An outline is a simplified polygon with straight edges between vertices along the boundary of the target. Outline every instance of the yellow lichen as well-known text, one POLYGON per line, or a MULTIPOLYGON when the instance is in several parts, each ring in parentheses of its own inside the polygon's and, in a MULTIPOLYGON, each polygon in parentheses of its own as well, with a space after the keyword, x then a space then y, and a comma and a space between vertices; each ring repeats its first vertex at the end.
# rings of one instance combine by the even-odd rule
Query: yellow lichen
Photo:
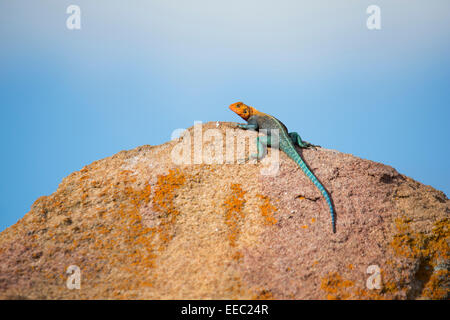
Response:
POLYGON ((449 246, 450 240, 450 219, 446 218, 439 220, 435 222, 430 233, 412 231, 410 225, 412 221, 404 217, 395 218, 395 226, 397 231, 391 242, 391 246, 396 254, 421 261, 421 267, 416 274, 416 278, 424 283, 424 287, 422 291, 421 296, 425 298, 436 299, 445 299, 449 294, 449 289, 443 284, 442 275, 445 273, 448 277, 448 270, 442 270, 433 273, 433 269, 439 261, 450 260, 450 250, 449 246))
POLYGON ((252 300, 273 300, 274 298, 272 292, 269 290, 264 289, 259 292, 259 293, 252 297, 252 300))
POLYGON ((231 188, 231 193, 225 201, 225 223, 228 227, 228 237, 231 246, 236 246, 237 238, 240 232, 240 226, 244 217, 243 209, 246 201, 243 196, 247 193, 242 189, 240 184, 232 184, 230 188, 231 188))
POLYGON ((436 300, 441 299, 445 299, 448 297, 449 293, 448 283, 450 278, 450 272, 447 270, 438 270, 432 274, 429 280, 426 284, 422 292, 422 296, 427 298, 436 300))
MULTIPOLYGON (((101 207, 95 210, 92 215, 85 215, 82 225, 89 226, 85 228, 81 227, 72 240, 68 250, 77 252, 79 247, 92 243, 86 253, 92 257, 83 263, 83 278, 90 283, 96 278, 96 274, 107 272, 119 272, 123 281, 111 283, 109 294, 116 298, 133 298, 133 291, 143 287, 151 287, 156 276, 153 271, 157 252, 166 246, 167 242, 170 238, 169 225, 174 222, 178 213, 173 202, 176 191, 185 181, 184 175, 177 170, 170 170, 167 175, 158 175, 153 197, 152 196, 152 189, 148 182, 137 184, 141 187, 136 188, 137 179, 130 170, 125 170, 98 185, 101 201, 109 201, 100 195, 109 196, 119 200, 116 207, 101 207), (149 228, 142 223, 141 208, 153 204, 153 209, 161 214, 161 224, 157 227, 149 228), (92 218, 101 218, 95 225, 86 222, 92 218)), ((63 241, 65 235, 49 232, 46 236, 55 238, 55 243, 63 241)), ((90 190, 88 189, 80 194, 80 199, 88 198, 90 190)), ((53 279, 53 271, 48 271, 48 276, 53 279)), ((83 185, 88 182, 84 179, 78 182, 83 185)), ((47 206, 47 210, 54 210, 47 206)), ((88 172, 85 167, 84 172, 88 172)), ((52 206, 57 205, 57 201, 52 206)))
POLYGON ((352 295, 349 289, 354 286, 354 282, 349 280, 344 280, 338 273, 334 272, 329 274, 321 280, 321 289, 325 291, 327 295, 326 294, 327 299, 332 300, 340 300, 349 299, 352 295))
POLYGON ((264 218, 264 223, 267 225, 272 225, 277 223, 277 221, 274 217, 274 214, 277 210, 277 208, 270 203, 270 199, 266 196, 260 195, 256 195, 262 200, 262 204, 259 206, 261 214, 264 218))
MULTIPOLYGON (((171 227, 175 222, 179 212, 173 202, 176 194, 176 190, 184 184, 186 180, 185 176, 178 170, 169 170, 169 174, 163 176, 159 176, 157 181, 154 195, 152 200, 153 208, 156 212, 162 213, 161 222, 156 230, 158 233, 161 241, 165 244, 171 240, 173 236, 171 232, 171 227)), ((164 247, 160 247, 161 250, 164 247)))
MULTIPOLYGON (((360 299, 368 300, 380 300, 388 298, 383 294, 393 292, 396 288, 395 284, 390 282, 384 284, 382 289, 374 289, 370 290, 365 288, 361 288, 356 285, 354 281, 344 278, 336 272, 331 272, 321 280, 321 289, 325 291, 327 300, 362 300, 360 299)), ((353 269, 353 265, 349 265, 349 269, 353 269)))
POLYGON ((243 255, 241 251, 237 251, 233 254, 232 259, 236 261, 240 261, 243 257, 243 255))

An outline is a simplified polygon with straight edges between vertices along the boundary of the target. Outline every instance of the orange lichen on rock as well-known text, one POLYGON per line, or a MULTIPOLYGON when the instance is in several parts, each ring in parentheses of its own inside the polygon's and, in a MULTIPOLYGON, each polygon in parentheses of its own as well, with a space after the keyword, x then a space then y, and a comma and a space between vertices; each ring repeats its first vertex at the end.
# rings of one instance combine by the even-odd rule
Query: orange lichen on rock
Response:
MULTIPOLYGON (((173 203, 175 192, 185 181, 184 175, 178 170, 170 170, 167 175, 158 175, 152 198, 152 189, 147 181, 141 189, 136 189, 131 185, 137 181, 131 171, 125 170, 120 173, 121 178, 115 189, 116 198, 122 199, 117 211, 106 211, 107 216, 116 217, 114 223, 107 226, 100 226, 98 230, 99 234, 109 234, 105 241, 101 236, 95 242, 96 251, 105 253, 98 256, 115 269, 123 272, 129 277, 113 288, 117 293, 117 298, 122 298, 120 293, 123 289, 129 292, 140 287, 151 287, 155 276, 151 271, 155 264, 156 253, 164 248, 167 243, 171 238, 170 231, 170 225, 174 223, 176 217, 179 213, 173 203), (160 224, 156 227, 146 227, 142 222, 140 208, 151 203, 157 212, 162 214, 160 224), (106 253, 115 252, 112 256, 106 253), (120 244, 120 250, 116 249, 120 244)), ((104 210, 99 210, 104 214, 104 210)))
POLYGON ((264 218, 264 223, 267 225, 272 225, 277 223, 277 221, 274 216, 274 214, 277 210, 277 208, 270 203, 270 201, 269 197, 262 195, 258 194, 257 196, 262 200, 262 204, 258 207, 260 207, 261 214, 264 218))
POLYGON ((354 282, 352 281, 343 279, 337 272, 329 273, 329 274, 321 280, 321 289, 325 291, 327 295, 325 296, 329 300, 343 300, 351 298, 352 294, 350 288, 354 286, 354 282))
POLYGON ((377 300, 386 299, 386 296, 382 295, 385 293, 391 292, 392 283, 388 282, 386 286, 385 284, 382 289, 376 289, 370 290, 365 288, 361 288, 357 286, 355 282, 351 280, 345 279, 340 275, 336 272, 332 272, 322 279, 321 284, 321 289, 326 292, 326 298, 329 300, 363 300, 361 299, 370 300, 377 300))
POLYGON ((228 227, 229 231, 229 235, 228 236, 231 246, 236 246, 236 241, 240 231, 240 226, 244 217, 243 209, 246 201, 243 196, 247 193, 242 189, 240 184, 231 184, 231 193, 229 197, 225 201, 225 222, 228 227))
POLYGON ((413 232, 408 224, 412 221, 405 218, 397 218, 395 222, 398 233, 393 238, 391 245, 395 252, 400 255, 413 258, 423 257, 429 259, 431 263, 439 259, 449 260, 450 250, 449 244, 450 240, 450 219, 446 218, 435 222, 431 234, 427 234, 420 232, 413 232))
POLYGON ((252 296, 252 300, 274 300, 274 298, 272 292, 269 290, 262 289, 258 294, 253 297, 252 296))
MULTIPOLYGON (((399 297, 408 297, 408 290, 412 289, 405 284, 405 279, 392 279, 384 269, 380 269, 379 279, 381 282, 379 283, 380 287, 369 288, 368 283, 370 281, 369 274, 364 274, 364 281, 358 280, 358 275, 355 275, 354 281, 341 276, 337 273, 331 273, 326 277, 322 279, 321 289, 327 293, 326 298, 329 299, 356 300, 387 300, 396 299, 399 297)), ((349 264, 348 268, 353 271, 355 271, 355 266, 349 264)))
MULTIPOLYGON (((67 277, 65 271, 69 265, 78 265, 81 270, 83 291, 69 292, 72 298, 82 298, 89 290, 89 297, 133 298, 131 291, 151 282, 155 256, 153 230, 144 226, 141 220, 140 207, 151 201, 151 188, 147 181, 141 179, 138 184, 132 171, 122 171, 117 174, 95 182, 96 188, 92 188, 91 174, 93 164, 73 174, 71 179, 66 179, 55 193, 50 196, 39 198, 32 207, 37 214, 26 216, 28 220, 36 224, 36 230, 28 232, 24 231, 28 238, 27 241, 32 249, 30 256, 35 261, 32 268, 34 276, 39 279, 48 279, 48 285, 55 293, 67 290, 63 278, 67 277), (125 281, 111 282, 107 292, 99 290, 100 274, 110 277, 123 277, 125 281), (58 264, 51 263, 57 257, 63 262, 58 264), (41 247, 40 243, 48 244, 41 247)), ((41 297, 40 292, 27 293, 32 297, 41 297)))
POLYGON ((426 284, 422 292, 422 296, 426 298, 437 300, 443 299, 447 299, 449 295, 449 284, 450 274, 448 270, 438 270, 432 274, 429 280, 426 284))
POLYGON ((153 209, 162 214, 161 218, 161 222, 156 229, 159 235, 159 239, 163 242, 159 249, 162 250, 167 243, 172 239, 173 235, 171 232, 171 228, 175 222, 177 217, 180 213, 173 202, 176 195, 176 190, 184 184, 186 180, 185 175, 177 169, 173 170, 171 169, 167 175, 162 175, 158 177, 152 201, 153 209))
POLYGON ((142 205, 146 204, 150 201, 151 189, 147 182, 142 189, 136 189, 130 186, 136 179, 130 175, 130 172, 123 171, 120 175, 121 179, 120 183, 116 184, 116 197, 123 197, 127 201, 123 201, 116 210, 109 210, 104 213, 105 217, 104 225, 100 225, 96 231, 104 236, 95 238, 93 249, 96 253, 96 257, 94 261, 95 265, 87 266, 97 269, 104 269, 106 264, 110 268, 129 275, 134 275, 136 279, 127 279, 119 284, 115 284, 110 288, 114 291, 117 298, 122 298, 121 291, 139 287, 149 282, 149 270, 154 267, 154 260, 156 256, 154 252, 153 238, 154 230, 143 225, 141 216, 139 210, 142 205), (112 255, 108 252, 115 252, 112 255))
POLYGON ((421 295, 424 298, 437 299, 447 299, 450 293, 449 285, 443 285, 446 280, 448 282, 449 271, 445 269, 437 270, 438 264, 443 261, 449 261, 450 257, 450 219, 446 218, 436 221, 430 233, 418 232, 412 231, 410 226, 411 220, 404 217, 395 219, 395 224, 397 231, 392 240, 391 246, 396 254, 402 256, 413 259, 417 259, 422 262, 417 273, 417 278, 424 283, 423 289, 421 295))
POLYGON ((241 251, 237 251, 233 254, 232 259, 236 261, 240 261, 243 257, 243 255, 241 251))

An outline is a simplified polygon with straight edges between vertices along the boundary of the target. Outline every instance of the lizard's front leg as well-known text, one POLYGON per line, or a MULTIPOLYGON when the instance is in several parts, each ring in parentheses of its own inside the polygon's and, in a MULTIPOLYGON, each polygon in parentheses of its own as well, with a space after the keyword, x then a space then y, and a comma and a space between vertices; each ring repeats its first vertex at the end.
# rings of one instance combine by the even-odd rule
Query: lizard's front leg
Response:
POLYGON ((267 153, 267 147, 270 146, 271 142, 271 137, 269 136, 258 136, 256 139, 257 150, 257 154, 252 154, 250 157, 250 158, 260 160, 264 158, 264 157, 267 153))
POLYGON ((237 124, 237 127, 241 129, 248 130, 257 130, 258 127, 257 124, 237 124))
POLYGON ((258 136, 256 139, 257 150, 257 154, 253 154, 246 158, 238 161, 241 163, 247 162, 248 160, 255 159, 259 161, 260 160, 264 158, 264 157, 267 153, 267 146, 270 146, 270 142, 271 142, 270 136, 258 136))

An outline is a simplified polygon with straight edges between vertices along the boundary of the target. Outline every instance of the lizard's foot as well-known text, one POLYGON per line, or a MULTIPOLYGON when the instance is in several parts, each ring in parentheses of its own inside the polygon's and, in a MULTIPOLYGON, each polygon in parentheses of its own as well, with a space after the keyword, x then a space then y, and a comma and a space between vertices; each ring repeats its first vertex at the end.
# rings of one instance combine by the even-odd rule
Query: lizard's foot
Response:
POLYGON ((247 130, 257 130, 257 125, 255 124, 240 124, 239 122, 236 126, 236 128, 247 130))
POLYGON ((236 161, 240 164, 245 163, 252 160, 256 160, 257 162, 263 159, 263 157, 258 157, 258 154, 254 154, 250 155, 250 156, 243 159, 239 159, 236 161))
POLYGON ((253 160, 260 161, 264 158, 264 155, 255 154, 251 154, 253 155, 250 155, 249 159, 253 160))
POLYGON ((303 141, 303 145, 300 147, 307 149, 311 149, 311 148, 315 150, 317 150, 317 148, 321 148, 321 146, 319 145, 315 145, 310 143, 306 141, 303 141))
POLYGON ((239 164, 243 164, 247 162, 249 159, 248 157, 244 159, 237 159, 237 163, 239 164))
POLYGON ((297 132, 289 132, 289 136, 290 136, 292 142, 302 148, 308 149, 309 148, 317 149, 317 147, 322 147, 318 145, 314 145, 306 141, 303 141, 300 136, 297 132))

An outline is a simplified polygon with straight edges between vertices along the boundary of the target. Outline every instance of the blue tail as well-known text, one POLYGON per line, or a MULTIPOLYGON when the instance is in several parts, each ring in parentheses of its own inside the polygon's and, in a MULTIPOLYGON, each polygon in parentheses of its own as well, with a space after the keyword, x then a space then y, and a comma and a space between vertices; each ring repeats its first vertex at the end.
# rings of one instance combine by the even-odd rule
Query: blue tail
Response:
POLYGON ((299 166, 302 170, 309 178, 319 190, 325 199, 328 205, 330 211, 332 222, 332 227, 333 233, 336 233, 335 216, 335 214, 331 199, 328 193, 323 186, 309 169, 299 154, 298 154, 295 150, 294 155, 289 155, 291 154, 287 153, 299 166))

